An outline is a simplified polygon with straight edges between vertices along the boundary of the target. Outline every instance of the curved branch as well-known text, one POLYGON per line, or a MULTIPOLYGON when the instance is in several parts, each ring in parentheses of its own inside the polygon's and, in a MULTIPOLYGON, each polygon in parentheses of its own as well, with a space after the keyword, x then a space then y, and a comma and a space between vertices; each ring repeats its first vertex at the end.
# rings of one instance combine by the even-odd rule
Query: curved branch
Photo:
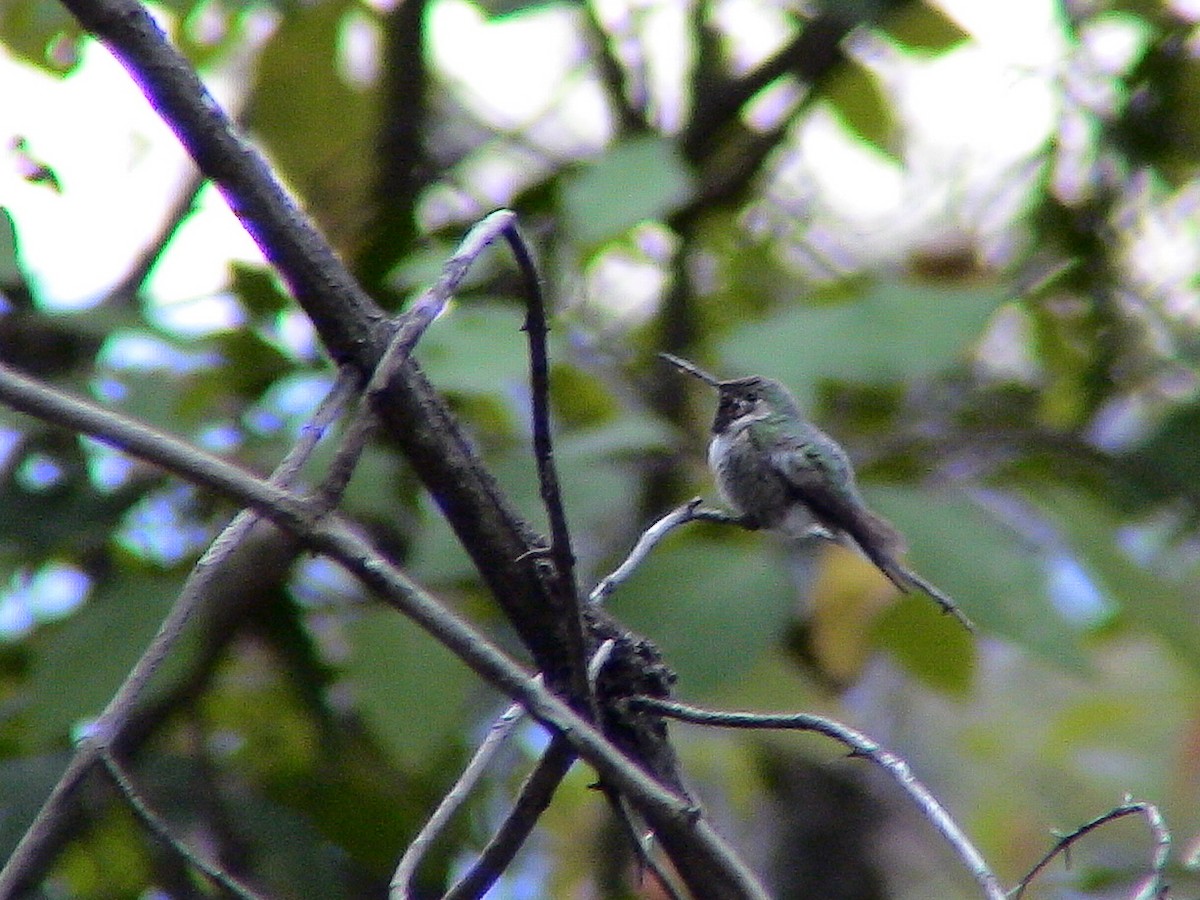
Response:
MULTIPOLYGON (((221 532, 193 569, 154 638, 94 724, 91 735, 81 743, 35 819, 0 872, 0 897, 11 897, 47 864, 58 839, 58 829, 81 783, 107 750, 120 742, 150 682, 200 609, 212 598, 227 593, 218 589, 228 567, 242 554, 258 552, 249 537, 259 518, 251 514, 240 514, 221 532)), ((100 434, 103 428, 111 432, 108 442, 148 459, 170 459, 173 471, 188 471, 192 480, 222 491, 221 484, 230 490, 251 489, 266 503, 282 500, 281 514, 304 519, 284 488, 301 469, 327 427, 340 411, 353 382, 344 373, 269 481, 263 481, 154 430, 53 391, 0 364, 0 394, 12 407, 85 433, 100 434)))
POLYGON ((204 854, 192 848, 174 834, 169 824, 145 802, 137 790, 128 774, 108 749, 101 752, 101 762, 119 791, 136 815, 150 831, 182 857, 188 864, 204 874, 215 883, 240 900, 266 900, 263 896, 238 879, 204 854))
POLYGON ((1073 844, 1092 831, 1108 823, 1130 815, 1142 815, 1146 820, 1155 844, 1151 862, 1151 872, 1136 895, 1138 899, 1156 900, 1165 896, 1164 874, 1169 858, 1171 836, 1157 807, 1145 801, 1133 801, 1128 795, 1123 804, 1059 837, 1055 845, 1020 881, 1012 893, 1012 900, 1020 900, 1033 879, 1059 855, 1068 853, 1073 844))
MULTIPOLYGON (((276 179, 261 154, 236 133, 232 123, 204 87, 189 63, 170 45, 160 28, 137 0, 61 0, 87 30, 99 37, 120 61, 195 160, 202 173, 212 180, 309 316, 332 358, 357 368, 364 381, 374 372, 388 345, 392 328, 382 310, 363 290, 276 179)), ((538 547, 535 532, 517 512, 483 464, 467 436, 411 358, 398 368, 377 411, 388 433, 408 458, 415 472, 434 498, 506 615, 552 687, 577 684, 574 669, 582 663, 569 655, 571 625, 556 609, 541 578, 541 561, 528 555, 538 547)))
POLYGON ((479 782, 492 760, 524 716, 524 708, 519 704, 512 704, 491 726, 488 733, 453 786, 444 796, 433 813, 402 855, 390 882, 389 896, 395 900, 404 900, 410 896, 410 884, 426 851, 466 799, 469 793, 479 782))
POLYGON ((917 779, 903 758, 885 749, 866 735, 838 722, 823 717, 807 714, 762 714, 735 712, 711 711, 684 704, 647 697, 631 698, 631 705, 686 722, 721 727, 762 730, 771 729, 791 729, 817 732, 840 742, 851 750, 852 755, 868 759, 885 770, 916 803, 934 826, 953 847, 990 900, 1005 900, 1006 895, 997 878, 978 851, 955 821, 924 784, 917 779))

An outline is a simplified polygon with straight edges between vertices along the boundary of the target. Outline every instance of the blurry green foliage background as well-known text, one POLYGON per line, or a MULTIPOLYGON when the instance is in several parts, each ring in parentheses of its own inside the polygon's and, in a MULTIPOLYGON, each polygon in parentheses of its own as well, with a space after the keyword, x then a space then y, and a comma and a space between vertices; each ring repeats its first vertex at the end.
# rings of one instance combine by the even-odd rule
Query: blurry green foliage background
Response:
MULTIPOLYGON (((824 2, 812 8, 748 0, 680 4, 171 0, 156 7, 171 32, 379 301, 394 311, 430 280, 470 223, 500 204, 518 211, 555 305, 551 343, 557 455, 586 588, 617 564, 649 521, 711 485, 702 459, 713 398, 653 361, 659 348, 685 354, 719 374, 779 376, 855 458, 868 499, 907 535, 913 566, 957 598, 983 631, 970 642, 920 597, 900 601, 864 561, 837 548, 784 549, 767 537, 694 526, 672 536, 610 601, 615 614, 663 648, 684 699, 755 709, 830 713, 905 755, 1011 884, 1066 829, 1133 795, 1159 804, 1178 841, 1172 877, 1180 897, 1200 892, 1186 861, 1200 839, 1200 290, 1200 130, 1193 18, 1158 2, 1022 5, 1003 39, 971 17, 988 3, 824 2)), ((202 622, 160 682, 137 760, 137 779, 155 807, 276 896, 373 896, 501 703, 448 654, 319 561, 308 561, 218 627, 202 622)), ((138 270, 157 224, 129 245, 119 273, 67 304, 49 285, 86 253, 22 208, 65 217, 89 186, 66 179, 54 140, 14 118, 0 204, 0 358, 267 472, 285 451, 332 377, 303 320, 262 262, 221 258, 218 246, 163 233, 160 269, 138 270), (164 267, 217 266, 219 284, 172 298, 157 280, 164 267), (53 265, 28 258, 33 242, 54 247, 53 265), (179 325, 186 305, 211 312, 179 325)), ((94 444, 5 412, 0 462, 0 859, 16 842, 65 760, 73 733, 101 708, 153 632, 189 567, 233 510, 94 444)), ((720 822, 785 897, 974 897, 966 875, 888 782, 817 739, 717 735, 675 727, 685 765, 720 822), (847 884, 805 861, 866 873, 847 884)), ((521 511, 541 523, 529 438, 525 345, 511 264, 492 250, 416 351, 521 511)), ((423 584, 506 643, 511 638, 449 530, 393 451, 371 446, 345 504, 423 584)), ((97 796, 43 889, 45 896, 120 897, 201 890, 118 804, 97 796)), ((496 896, 626 895, 604 811, 577 771, 496 896)), ((0 10, 2 50, 38 74, 43 116, 62 119, 84 43, 68 14, 51 0, 8 0, 0 10)), ((1126 822, 1095 834, 1027 896, 1126 896, 1152 849, 1144 830, 1126 822)), ((483 844, 542 739, 529 729, 421 870, 433 892, 483 844)), ((136 154, 101 177, 142 191, 136 154)), ((89 227, 98 232, 128 213, 112 201, 89 227)), ((205 188, 190 218, 212 217, 220 199, 205 188)), ((157 198, 162 219, 180 198, 178 185, 157 198)))

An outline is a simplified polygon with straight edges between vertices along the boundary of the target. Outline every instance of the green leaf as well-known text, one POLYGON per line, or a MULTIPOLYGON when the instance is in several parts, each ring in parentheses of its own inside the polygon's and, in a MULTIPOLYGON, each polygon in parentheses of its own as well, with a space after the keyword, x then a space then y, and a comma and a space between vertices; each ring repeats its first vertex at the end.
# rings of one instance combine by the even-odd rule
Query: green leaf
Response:
POLYGON ((953 598, 985 633, 1006 637, 1023 647, 1060 665, 1082 668, 1085 663, 1074 632, 1061 617, 1047 596, 1044 574, 1038 550, 961 493, 894 487, 872 487, 868 498, 871 505, 895 524, 910 545, 909 565, 953 598))
POLYGON ((291 298, 283 288, 279 279, 271 270, 260 266, 235 261, 231 266, 231 287, 255 323, 271 321, 277 314, 292 306, 291 298))
POLYGON ((528 380, 527 344, 521 331, 522 317, 513 306, 499 303, 456 304, 433 324, 416 349, 416 355, 439 390, 460 391, 466 393, 495 394, 516 386, 524 386, 528 380))
POLYGON ((18 248, 18 241, 15 223, 11 214, 6 207, 0 206, 0 288, 24 282, 24 275, 20 264, 18 248))
POLYGON ((83 33, 78 23, 61 4, 42 0, 6 0, 0 6, 0 42, 17 57, 49 72, 62 75, 73 68, 78 61, 78 53, 58 53, 53 46, 58 41, 77 43, 83 33))
POLYGON ((304 199, 308 209, 335 241, 348 239, 361 222, 371 186, 373 92, 347 83, 338 67, 339 47, 348 16, 361 15, 361 7, 349 0, 333 0, 316 4, 294 4, 256 62, 256 83, 247 115, 251 130, 266 147, 273 162, 304 199))
POLYGON ((585 247, 593 247, 622 234, 643 221, 663 218, 690 198, 692 191, 692 177, 685 162, 672 141, 658 136, 637 136, 622 141, 577 173, 564 179, 561 196, 564 225, 571 238, 585 247))
POLYGON ((961 25, 938 6, 928 3, 902 3, 883 20, 882 29, 892 39, 905 47, 930 53, 943 53, 956 47, 970 39, 970 35, 961 25))
POLYGON ((885 92, 883 84, 879 76, 856 61, 851 60, 838 67, 825 89, 824 96, 840 120, 851 133, 894 161, 897 157, 896 137, 897 129, 893 104, 885 92))
POLYGON ((35 748, 61 742, 78 720, 99 715, 151 640, 166 613, 179 579, 137 573, 117 576, 102 583, 92 598, 65 623, 38 636, 30 678, 29 734, 35 748))
POLYGON ((678 672, 681 692, 693 696, 741 678, 779 637, 795 603, 795 593, 781 564, 768 551, 768 546, 760 536, 745 536, 735 540, 719 541, 695 534, 674 534, 658 546, 629 581, 617 589, 609 602, 617 616, 658 645, 665 654, 667 664, 678 672))
POLYGON ((878 620, 873 630, 878 644, 891 652, 910 673, 932 688, 957 695, 965 694, 970 687, 976 664, 974 639, 958 621, 943 614, 926 596, 910 595, 890 607, 878 620))
POLYGON ((422 765, 454 743, 465 719, 474 676, 449 650, 400 614, 390 609, 369 609, 347 627, 351 650, 347 668, 361 712, 373 731, 400 764, 410 768, 422 765))
POLYGON ((1006 291, 996 287, 968 289, 881 282, 857 300, 820 306, 797 305, 735 331, 723 344, 724 357, 736 373, 764 373, 780 378, 811 404, 813 386, 821 378, 868 382, 908 379, 934 373, 952 365, 979 335, 995 309, 1006 297, 1006 291))
POLYGON ((35 817, 64 770, 69 760, 65 754, 48 754, 0 760, 0 796, 4 797, 4 814, 0 816, 0 858, 8 859, 23 834, 35 817))

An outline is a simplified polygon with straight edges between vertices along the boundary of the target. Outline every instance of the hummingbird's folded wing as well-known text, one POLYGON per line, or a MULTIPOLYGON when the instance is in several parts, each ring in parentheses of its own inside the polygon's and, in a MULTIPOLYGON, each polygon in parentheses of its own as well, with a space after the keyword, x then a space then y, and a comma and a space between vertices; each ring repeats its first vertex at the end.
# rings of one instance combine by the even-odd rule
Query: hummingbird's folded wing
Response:
POLYGON ((818 520, 833 532, 849 535, 867 557, 892 579, 897 566, 895 557, 904 551, 904 539, 890 523, 868 509, 857 487, 853 468, 844 450, 833 440, 812 426, 804 436, 784 439, 770 454, 772 464, 794 491, 796 499, 807 506, 818 520))

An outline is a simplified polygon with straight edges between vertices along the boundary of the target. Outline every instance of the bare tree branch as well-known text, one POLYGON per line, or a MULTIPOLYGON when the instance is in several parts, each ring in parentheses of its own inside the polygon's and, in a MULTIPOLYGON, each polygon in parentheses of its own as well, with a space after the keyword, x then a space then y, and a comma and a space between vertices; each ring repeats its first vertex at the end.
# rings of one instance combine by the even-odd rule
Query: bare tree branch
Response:
POLYGON ((389 895, 394 900, 404 900, 410 896, 410 884, 425 853, 480 780, 497 753, 524 716, 524 708, 519 704, 512 704, 490 727, 487 735, 453 786, 443 797, 438 806, 403 854, 391 879, 389 895))
POLYGON ((1059 835, 1055 845, 1019 882, 1011 894, 1012 900, 1020 900, 1036 876, 1042 871, 1060 854, 1068 856, 1072 845, 1091 832, 1108 823, 1130 815, 1141 815, 1145 818, 1154 842, 1150 873, 1142 882, 1132 900, 1159 900, 1166 897, 1165 871, 1169 858, 1171 836, 1157 807, 1147 802, 1134 800, 1127 796, 1123 804, 1065 834, 1059 835))
MULTIPOLYGON (((252 547, 247 540, 259 517, 245 513, 235 517, 199 560, 149 646, 95 723, 0 873, 0 897, 14 896, 21 886, 34 879, 49 860, 58 839, 57 829, 73 800, 75 792, 104 752, 119 742, 149 684, 199 610, 221 591, 215 590, 230 559, 252 547)), ((54 392, 0 364, 0 393, 12 406, 85 433, 97 434, 106 425, 114 430, 109 443, 149 459, 154 452, 173 460, 175 471, 188 471, 203 484, 202 471, 213 474, 213 461, 226 470, 226 477, 243 486, 263 486, 270 498, 291 501, 285 487, 296 476, 329 425, 342 408, 353 385, 353 371, 346 370, 268 483, 258 480, 183 443, 137 423, 115 417, 111 412, 54 392)))
POLYGON ((869 759, 885 770, 916 803, 934 826, 952 846, 990 900, 1005 900, 1006 895, 996 876, 956 822, 925 786, 916 778, 904 758, 885 749, 867 736, 845 725, 823 717, 807 714, 765 714, 713 711, 655 698, 631 698, 631 704, 689 723, 741 729, 791 729, 817 732, 840 742, 849 748, 853 755, 869 759))
MULTIPOLYGON (((331 465, 323 490, 333 496, 339 496, 351 477, 367 441, 377 422, 376 406, 380 403, 393 378, 408 359, 427 329, 445 308, 478 256, 511 225, 516 215, 509 210, 498 210, 477 223, 463 239, 455 253, 443 266, 441 276, 397 321, 397 326, 388 346, 373 372, 331 465)), ((334 504, 327 501, 327 507, 332 508, 334 504)))
POLYGON ((643 532, 628 556, 616 569, 598 583, 589 595, 588 602, 594 604, 601 604, 622 584, 631 576, 655 547, 673 530, 683 524, 704 517, 697 512, 702 499, 697 497, 673 510, 659 519, 643 532))
MULTIPOLYGON (((168 42, 158 25, 137 0, 62 0, 69 10, 116 55, 207 177, 212 180, 307 313, 333 359, 353 365, 365 380, 375 371, 393 330, 382 310, 367 296, 274 176, 261 154, 235 132, 233 124, 201 83, 189 63, 168 42)), ((552 686, 572 684, 567 628, 547 596, 537 561, 525 555, 539 546, 533 528, 516 512, 416 363, 410 359, 400 366, 379 409, 381 420, 441 509, 492 592, 552 686)))
POLYGON ((190 865, 207 876, 215 883, 242 900, 264 900, 263 896, 259 894, 205 855, 193 848, 173 833, 168 823, 145 803, 128 775, 107 748, 100 752, 100 760, 114 783, 133 811, 148 829, 177 853, 190 865))
POLYGON ((470 868, 446 893, 443 900, 478 900, 489 890, 511 862, 548 806, 557 788, 575 761, 576 753, 565 739, 560 736, 554 738, 521 788, 513 808, 470 868))
MULTIPOLYGON (((471 626, 433 599, 373 548, 369 541, 336 514, 314 515, 314 506, 220 459, 86 401, 68 396, 0 365, 0 398, 15 408, 90 435, 249 506, 295 536, 308 547, 329 556, 461 658, 477 674, 520 703, 543 725, 564 737, 596 770, 604 781, 626 796, 655 831, 678 852, 686 845, 697 860, 706 861, 705 877, 715 879, 699 889, 708 898, 766 898, 766 893, 752 873, 708 823, 694 804, 663 786, 615 748, 597 729, 471 626)), ((25 865, 11 859, 0 876, 0 896, 5 896, 5 886, 25 883, 25 865)), ((694 871, 689 884, 696 891, 694 871)))

